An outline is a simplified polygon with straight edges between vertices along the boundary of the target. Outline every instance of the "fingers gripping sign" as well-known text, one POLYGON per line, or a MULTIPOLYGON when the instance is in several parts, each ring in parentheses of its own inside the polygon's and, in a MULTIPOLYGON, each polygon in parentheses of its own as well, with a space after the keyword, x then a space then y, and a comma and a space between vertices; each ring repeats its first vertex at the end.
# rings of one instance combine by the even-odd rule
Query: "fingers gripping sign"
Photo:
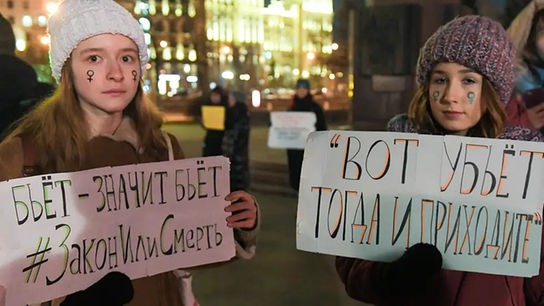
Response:
POLYGON ((234 228, 249 229, 253 229, 257 224, 257 207, 254 198, 248 193, 244 191, 235 191, 228 194, 224 199, 231 202, 231 204, 224 208, 226 212, 231 212, 232 214, 226 218, 227 224, 230 227, 234 228))

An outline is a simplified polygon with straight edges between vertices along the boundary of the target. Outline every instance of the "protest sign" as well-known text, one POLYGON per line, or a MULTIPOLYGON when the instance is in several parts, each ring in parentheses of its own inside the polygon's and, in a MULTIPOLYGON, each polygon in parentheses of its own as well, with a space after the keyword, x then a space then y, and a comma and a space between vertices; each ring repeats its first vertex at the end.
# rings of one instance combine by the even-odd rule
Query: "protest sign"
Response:
POLYGON ((226 224, 224 207, 229 204, 223 199, 229 192, 229 163, 226 157, 208 157, 162 162, 100 168, 70 173, 49 174, 0 182, 0 195, 3 202, 0 206, 0 227, 3 233, 0 242, 0 284, 7 288, 7 305, 21 305, 49 300, 87 287, 111 271, 120 271, 134 279, 177 269, 228 260, 235 255, 233 232, 226 224))
POLYGON ((448 269, 520 276, 534 276, 539 270, 542 227, 542 205, 544 201, 544 143, 454 136, 438 136, 401 133, 341 131, 326 131, 310 133, 305 150, 299 195, 297 218, 297 248, 306 251, 388 262, 400 257, 406 248, 420 242, 434 244, 442 254, 444 261, 443 267, 448 269))
POLYGON ((224 106, 205 105, 201 107, 202 118, 203 124, 206 129, 215 130, 225 130, 225 114, 226 110, 224 106))
POLYGON ((279 111, 270 113, 271 122, 271 126, 269 130, 268 141, 268 146, 273 148, 303 149, 308 135, 313 131, 315 131, 316 115, 312 112, 279 111))

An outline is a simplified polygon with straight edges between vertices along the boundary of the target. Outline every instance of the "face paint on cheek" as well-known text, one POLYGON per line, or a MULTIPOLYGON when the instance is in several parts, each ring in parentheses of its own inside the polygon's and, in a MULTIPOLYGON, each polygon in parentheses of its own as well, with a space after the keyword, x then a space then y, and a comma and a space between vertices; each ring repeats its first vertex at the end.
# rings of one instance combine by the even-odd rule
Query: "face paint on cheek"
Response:
POLYGON ((132 70, 132 72, 133 80, 136 81, 137 79, 137 72, 134 70, 132 70))
POLYGON ((440 95, 440 92, 438 91, 434 91, 432 97, 433 95, 433 101, 436 102, 437 102, 440 95))
POLYGON ((93 80, 94 72, 93 70, 88 70, 86 73, 88 77, 87 79, 90 83, 93 80))
POLYGON ((468 102, 471 104, 474 102, 476 96, 474 92, 469 92, 467 95, 468 102))

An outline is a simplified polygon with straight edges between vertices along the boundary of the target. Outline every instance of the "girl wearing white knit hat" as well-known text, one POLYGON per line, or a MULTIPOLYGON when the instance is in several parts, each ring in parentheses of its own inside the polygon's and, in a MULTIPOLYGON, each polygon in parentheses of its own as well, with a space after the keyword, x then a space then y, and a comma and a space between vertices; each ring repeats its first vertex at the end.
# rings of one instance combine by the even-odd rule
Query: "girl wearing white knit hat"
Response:
MULTIPOLYGON (((181 147, 174 136, 161 131, 162 118, 151 102, 144 97, 141 79, 147 63, 147 48, 140 25, 127 10, 112 0, 64 0, 49 21, 49 31, 51 42, 50 56, 52 73, 59 84, 54 94, 25 117, 14 131, 0 145, 0 181, 25 176, 59 172, 70 172, 94 168, 153 162, 184 158, 181 147)), ((188 292, 179 292, 184 288, 182 280, 187 278, 188 273, 167 272, 132 280, 122 273, 114 272, 107 275, 88 288, 70 288, 73 293, 52 303, 64 305, 159 305, 180 306, 185 304, 183 297, 188 292)), ((235 229, 236 257, 251 258, 255 252, 258 227, 258 209, 254 197, 245 191, 234 191, 224 198, 230 203, 224 210, 232 215, 226 218, 226 225, 235 229)), ((118 257, 124 256, 119 251, 118 257)))

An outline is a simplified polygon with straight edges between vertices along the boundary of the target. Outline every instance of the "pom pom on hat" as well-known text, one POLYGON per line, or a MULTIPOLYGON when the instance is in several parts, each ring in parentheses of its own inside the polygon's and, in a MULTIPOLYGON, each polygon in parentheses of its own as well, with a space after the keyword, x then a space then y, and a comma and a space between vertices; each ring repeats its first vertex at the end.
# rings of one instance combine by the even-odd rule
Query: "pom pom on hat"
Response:
POLYGON ((514 65, 516 50, 501 24, 487 17, 469 15, 456 18, 439 28, 426 42, 420 51, 416 74, 417 85, 422 86, 428 82, 432 68, 437 64, 443 62, 454 62, 473 69, 487 78, 492 84, 503 103, 507 104, 512 92, 515 78, 514 65))
POLYGON ((122 6, 112 0, 64 0, 49 20, 48 29, 50 36, 51 43, 50 50, 50 63, 53 77, 60 83, 61 71, 64 64, 69 57, 74 48, 82 41, 88 38, 101 34, 109 33, 116 34, 122 34, 132 39, 138 48, 142 74, 145 69, 147 61, 147 46, 144 39, 144 33, 137 20, 122 6))

